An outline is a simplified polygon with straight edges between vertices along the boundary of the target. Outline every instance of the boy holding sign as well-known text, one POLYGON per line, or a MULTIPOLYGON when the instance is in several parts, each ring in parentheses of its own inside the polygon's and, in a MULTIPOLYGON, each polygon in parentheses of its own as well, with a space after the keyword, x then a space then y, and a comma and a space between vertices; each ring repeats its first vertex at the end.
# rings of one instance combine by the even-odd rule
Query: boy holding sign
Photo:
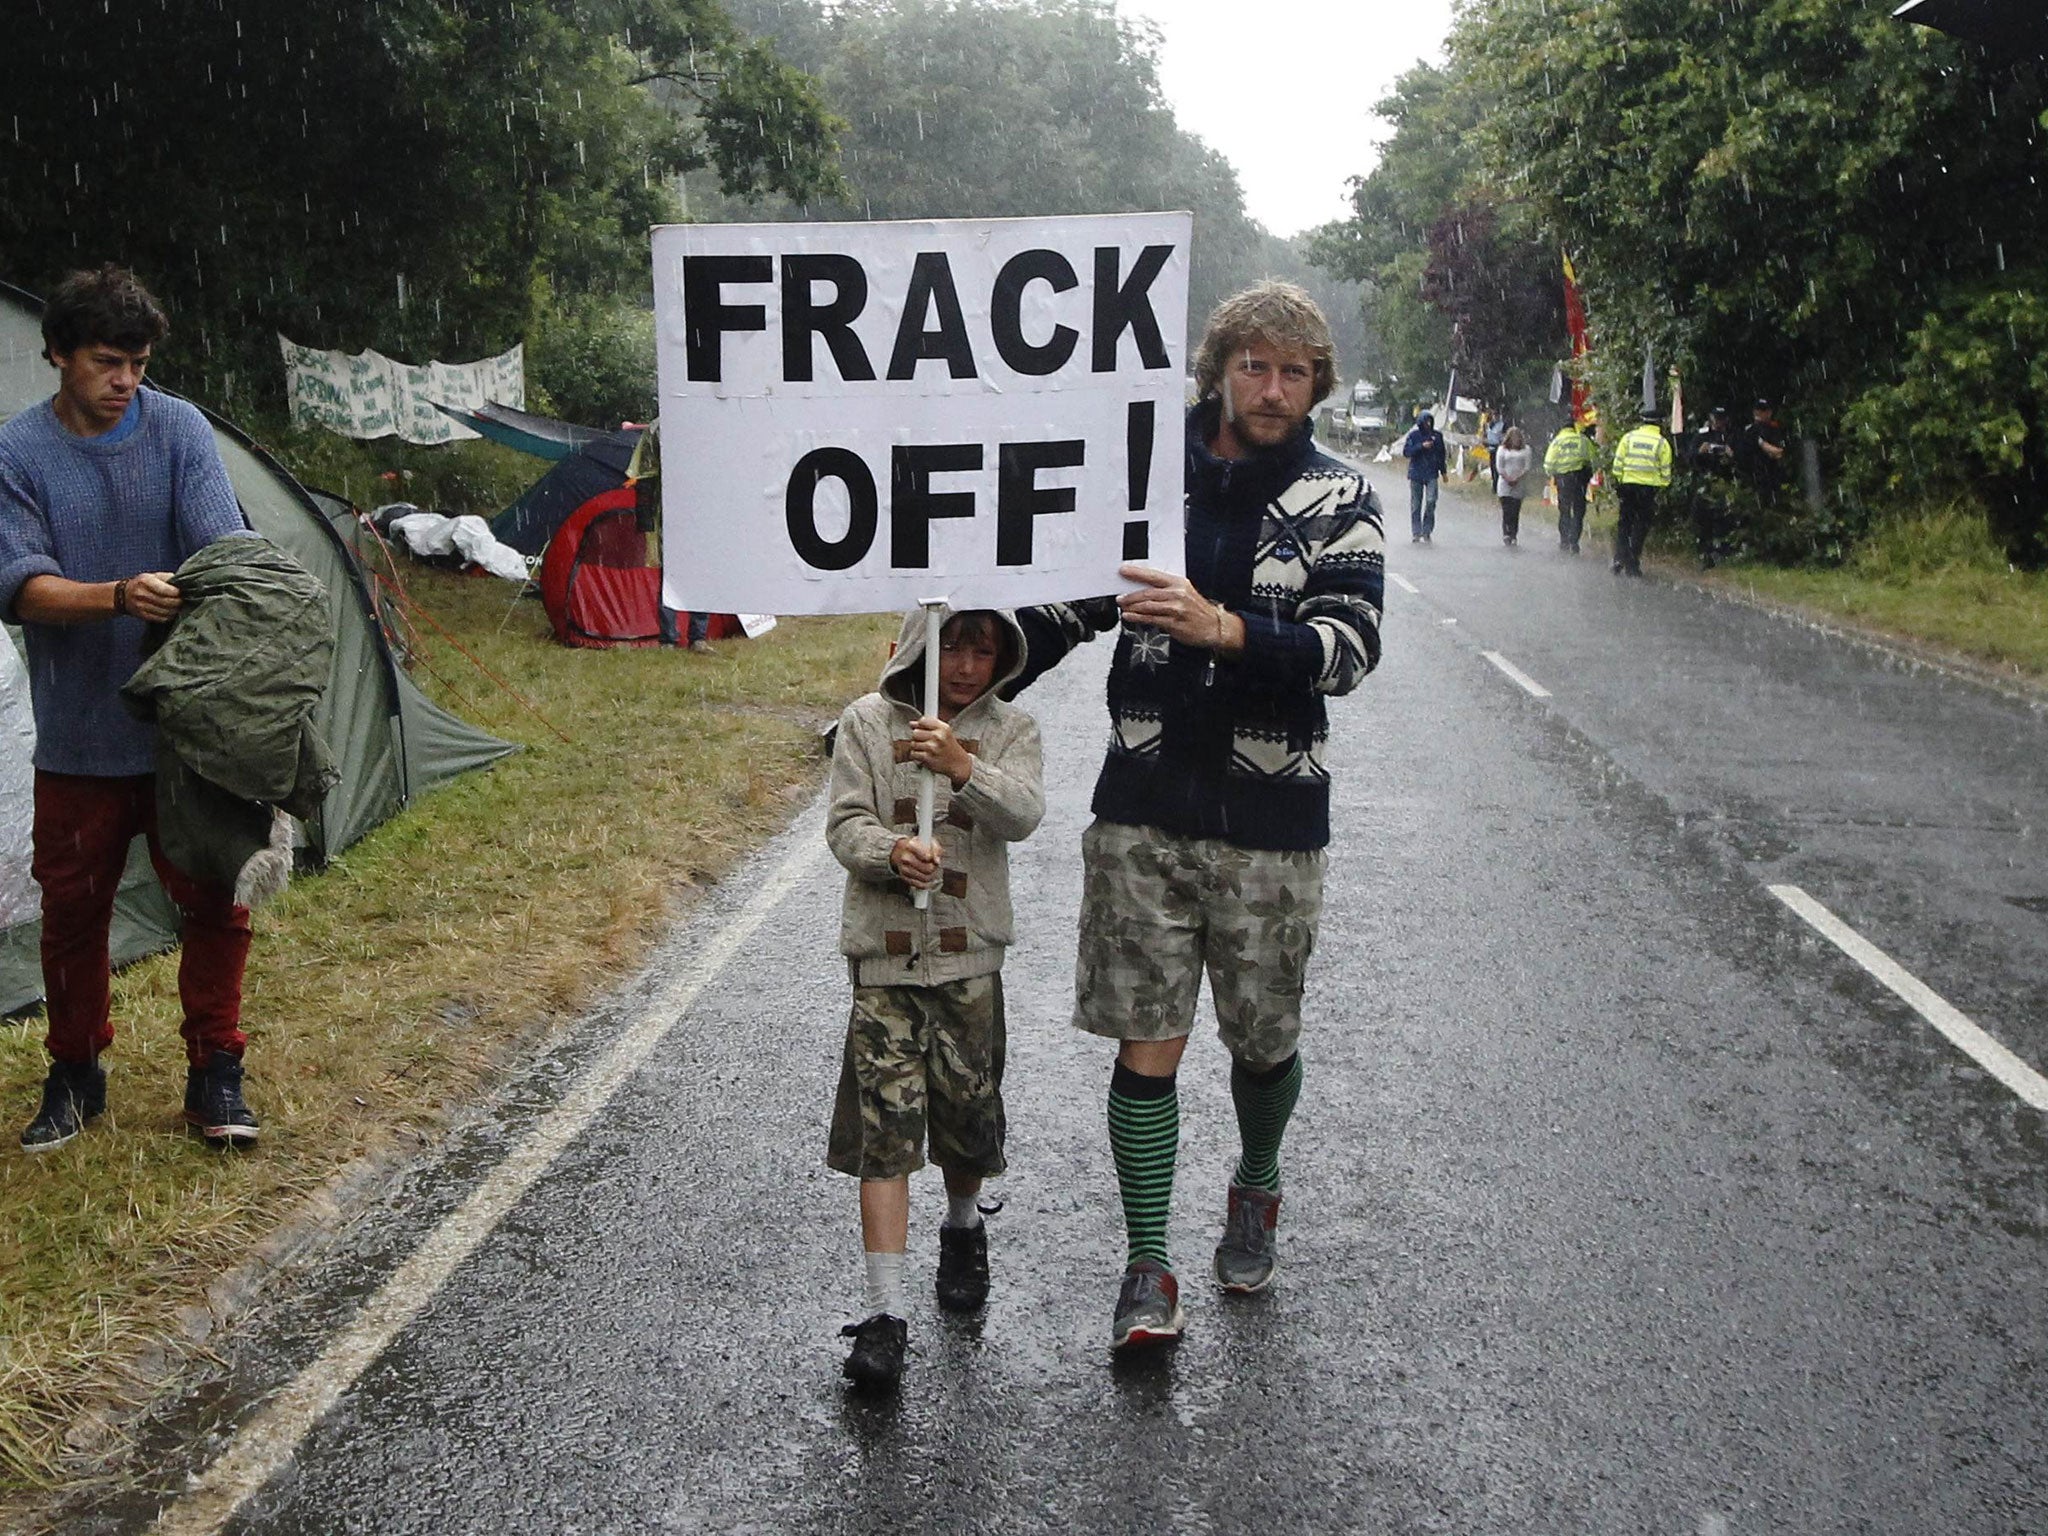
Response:
POLYGON ((1040 738, 1033 717, 996 697, 1023 667, 1023 635, 1007 612, 977 610, 951 614, 940 630, 937 700, 923 698, 927 616, 912 612, 876 690, 851 704, 840 717, 831 772, 827 843, 847 871, 840 940, 855 987, 826 1162, 858 1178, 867 1290, 865 1320, 842 1331, 854 1341, 843 1371, 858 1386, 887 1390, 900 1378, 907 1334, 903 1279, 908 1226, 908 1176, 930 1156, 942 1168, 949 1210, 941 1229, 936 1298, 947 1310, 976 1311, 989 1288, 986 1231, 977 1203, 983 1179, 1003 1172, 1004 1115, 1000 1092, 1006 1049, 1000 967, 1013 932, 1006 846, 1034 831, 1043 812, 1040 738), (918 783, 928 771, 938 779, 931 841, 916 836, 918 783))

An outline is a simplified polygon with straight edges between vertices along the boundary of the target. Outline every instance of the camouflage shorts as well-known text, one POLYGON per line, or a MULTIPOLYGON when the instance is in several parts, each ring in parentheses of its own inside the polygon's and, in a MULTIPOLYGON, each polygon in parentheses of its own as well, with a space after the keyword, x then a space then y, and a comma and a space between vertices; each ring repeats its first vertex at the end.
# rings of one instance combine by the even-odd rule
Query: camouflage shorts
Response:
POLYGON ((1191 1033, 1202 975, 1206 971, 1223 1041, 1234 1057, 1254 1066, 1280 1063, 1294 1052, 1301 1027, 1301 998, 1320 917, 1324 852, 1245 849, 1227 842, 1096 820, 1083 836, 1084 883, 1076 977, 1075 1026, 1113 1039, 1150 1041, 1181 1037, 1191 1033))
POLYGON ((930 986, 855 987, 827 1154, 828 1167, 868 1180, 901 1177, 924 1165, 927 1138, 931 1161, 950 1171, 991 1176, 1004 1171, 1005 1118, 1000 1089, 1007 1053, 1000 973, 930 986))

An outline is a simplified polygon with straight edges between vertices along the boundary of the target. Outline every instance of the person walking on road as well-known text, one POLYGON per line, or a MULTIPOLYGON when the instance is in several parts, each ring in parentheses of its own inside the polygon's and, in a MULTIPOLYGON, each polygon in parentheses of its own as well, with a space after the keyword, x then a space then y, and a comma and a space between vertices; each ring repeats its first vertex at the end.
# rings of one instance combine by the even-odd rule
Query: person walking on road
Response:
POLYGON ((1561 550, 1578 554, 1586 514, 1588 493, 1596 457, 1596 450, 1585 422, 1571 421, 1559 430, 1547 447, 1544 459, 1544 472, 1556 483, 1558 504, 1558 530, 1561 550))
POLYGON ((1525 496, 1525 484, 1532 468, 1533 454, 1519 426, 1508 429, 1495 453, 1496 486, 1501 509, 1504 545, 1512 547, 1517 543, 1521 509, 1525 496))
POLYGON ((190 878, 166 858, 157 820, 156 731, 125 708, 120 691, 142 660, 146 626, 172 621, 184 602, 171 573, 208 544, 249 532, 208 423, 194 406, 142 386, 144 371, 169 326, 158 303, 131 272, 111 265, 65 277, 43 311, 44 356, 58 371, 56 394, 0 426, 0 615, 22 627, 35 723, 32 872, 41 889, 41 950, 50 1063, 39 1108, 19 1140, 34 1153, 64 1145, 106 1108, 106 1075, 99 1058, 115 1039, 110 1010, 110 931, 116 892, 133 838, 144 834, 157 875, 182 914, 179 983, 188 1066, 184 1117, 216 1146, 253 1142, 259 1127, 242 1094, 241 988, 251 939, 250 915, 229 891, 190 878))
POLYGON ((904 1283, 910 1174, 924 1164, 926 1149, 942 1170, 949 1211, 939 1231, 937 1303, 950 1311, 979 1311, 990 1288, 986 1228, 977 1204, 983 1180, 1005 1170, 1002 1086, 1006 1046, 1000 967, 1014 931, 1008 879, 1008 844, 1031 835, 1043 812, 1040 737, 1033 717, 995 695, 1022 667, 1023 637, 1011 616, 983 609, 952 614, 942 627, 937 705, 922 699, 927 620, 921 610, 910 613, 877 688, 842 712, 832 760, 827 840, 846 872, 840 947, 849 960, 854 990, 828 1147, 827 1166, 859 1178, 867 1316, 842 1331, 854 1340, 843 1373, 859 1387, 887 1390, 901 1378, 907 1335, 904 1283), (930 844, 915 836, 919 782, 927 768, 939 776, 930 844), (918 891, 931 893, 923 910, 913 900, 918 891))
POLYGON ((1125 565, 1138 590, 1117 597, 1022 610, 1027 684, 1083 642, 1121 624, 1108 687, 1112 733, 1083 844, 1084 878, 1074 1024, 1120 1042, 1109 1088, 1108 1122, 1127 1235, 1127 1264, 1113 1312, 1111 1345, 1118 1350, 1179 1337, 1185 1320, 1168 1244, 1168 1215, 1180 1136, 1177 1076, 1206 970, 1226 1050, 1241 1151, 1229 1183, 1213 1273, 1227 1293, 1259 1292, 1276 1272, 1281 1140, 1302 1087, 1301 999, 1318 923, 1329 821, 1325 700, 1352 691, 1379 661, 1384 572, 1383 510, 1358 473, 1316 450, 1307 417, 1334 384, 1334 351, 1324 315, 1298 286, 1268 281, 1224 301, 1211 316, 1194 365, 1199 401, 1187 415, 1185 577, 1125 565))
POLYGON ((1619 518, 1612 569, 1615 573, 1641 577, 1640 561, 1647 533, 1654 514, 1657 491, 1671 485, 1673 450, 1663 431, 1659 414, 1652 409, 1642 411, 1640 423, 1623 436, 1614 453, 1613 467, 1618 485, 1619 518))
POLYGON ((1407 462, 1411 518, 1411 542, 1428 543, 1432 540, 1440 483, 1446 472, 1447 461, 1444 437, 1436 429, 1432 412, 1423 412, 1404 441, 1402 452, 1407 462))

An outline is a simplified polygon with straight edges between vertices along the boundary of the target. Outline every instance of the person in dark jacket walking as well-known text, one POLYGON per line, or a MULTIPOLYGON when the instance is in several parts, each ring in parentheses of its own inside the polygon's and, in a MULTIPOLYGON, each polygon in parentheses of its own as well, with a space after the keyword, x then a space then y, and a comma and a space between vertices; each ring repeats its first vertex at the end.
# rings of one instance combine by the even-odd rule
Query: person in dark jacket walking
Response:
POLYGON ((1445 443, 1441 433, 1436 430, 1432 413, 1424 412, 1404 441, 1402 452, 1407 461, 1411 518, 1411 542, 1431 542, 1439 493, 1439 483, 1445 475, 1447 464, 1445 443))
POLYGON ((40 1108, 20 1138, 25 1150, 41 1151, 67 1143, 106 1106, 106 1078, 98 1058, 111 1042, 109 936, 115 894, 133 837, 145 833, 156 872, 183 915, 179 980, 188 1063, 185 1117, 216 1145, 253 1141, 258 1126, 242 1095, 241 984, 250 941, 249 912, 226 890, 190 879, 166 858, 158 835, 153 732, 125 709, 118 692, 140 660, 145 625, 173 620, 183 600, 169 573, 206 544, 249 532, 207 422, 193 406, 141 386, 152 349, 169 329, 159 306, 132 273, 110 266, 65 278, 43 312, 44 355, 58 371, 56 395, 0 426, 0 614, 23 627, 36 728, 32 871, 42 892, 42 957, 51 1061, 40 1108))
POLYGON ((1028 648, 1020 688, 1093 636, 1121 625, 1107 689, 1113 728, 1083 845, 1084 881, 1074 1024, 1119 1042, 1107 1112, 1129 1246, 1110 1336, 1117 1349, 1178 1337, 1184 1320, 1166 1237, 1179 1134, 1178 1069, 1206 971, 1227 1050, 1242 1153, 1229 1184, 1214 1273, 1227 1293, 1263 1290, 1276 1270, 1281 1140, 1302 1085, 1300 1002, 1319 917, 1329 818, 1325 699, 1350 692, 1379 661, 1384 572, 1382 508, 1356 471, 1317 451, 1307 417, 1335 384, 1334 353, 1326 321, 1307 293, 1288 283, 1266 282, 1223 302, 1211 317, 1194 366, 1199 396, 1186 427, 1186 577, 1126 565, 1138 589, 1118 597, 1027 609, 1017 614, 1028 648))

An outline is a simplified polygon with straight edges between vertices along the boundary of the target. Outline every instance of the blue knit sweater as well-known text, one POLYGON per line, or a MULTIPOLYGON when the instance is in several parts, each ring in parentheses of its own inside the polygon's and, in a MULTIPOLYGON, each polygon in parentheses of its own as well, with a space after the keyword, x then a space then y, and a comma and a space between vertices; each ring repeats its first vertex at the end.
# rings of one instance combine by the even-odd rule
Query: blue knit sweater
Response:
MULTIPOLYGON (((1186 452, 1186 574, 1200 592, 1234 611, 1245 623, 1245 648, 1237 658, 1218 658, 1205 648, 1176 646, 1157 630, 1122 627, 1107 686, 1113 732, 1092 807, 1103 819, 1267 849, 1319 849, 1329 838, 1326 696, 1346 694, 1378 663, 1384 576, 1383 522, 1379 501, 1357 473, 1317 450, 1307 426, 1285 445, 1243 460, 1219 460, 1205 446, 1217 423, 1213 399, 1189 413, 1186 452)), ((1028 657, 1012 695, 1084 641, 1119 625, 1113 600, 1098 599, 1020 610, 1028 657)))
MULTIPOLYGON (((138 424, 116 440, 76 436, 62 426, 48 400, 0 424, 0 616, 18 623, 15 605, 24 581, 41 573, 92 584, 178 568, 189 555, 218 538, 248 530, 208 424, 195 406, 147 388, 137 395, 138 424)), ((144 624, 133 616, 68 625, 22 624, 37 734, 34 765, 43 771, 105 777, 150 773, 153 768, 153 732, 125 709, 118 691, 140 662, 144 624)))

